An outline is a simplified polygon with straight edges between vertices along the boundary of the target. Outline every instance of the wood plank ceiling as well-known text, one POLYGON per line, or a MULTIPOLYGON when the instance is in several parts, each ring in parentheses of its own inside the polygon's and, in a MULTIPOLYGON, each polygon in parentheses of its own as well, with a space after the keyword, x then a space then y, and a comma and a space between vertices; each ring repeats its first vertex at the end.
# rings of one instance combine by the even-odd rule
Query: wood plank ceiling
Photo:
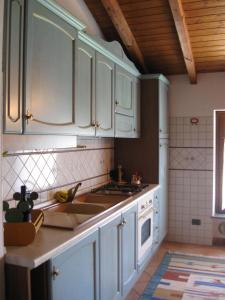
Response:
MULTIPOLYGON (((112 0, 109 2, 114 2, 118 3, 121 10, 143 56, 147 67, 150 73, 162 73, 166 75, 187 73, 187 63, 185 66, 184 53, 180 39, 176 21, 171 9, 171 0, 112 0)), ((182 7, 184 15, 184 22, 186 26, 195 65, 197 72, 210 72, 225 71, 225 0, 176 0, 182 7)), ((133 55, 122 41, 109 15, 102 3, 102 0, 85 0, 86 3, 100 27, 107 41, 119 40, 123 45, 128 55, 134 60, 141 71, 143 71, 143 69, 133 55)))

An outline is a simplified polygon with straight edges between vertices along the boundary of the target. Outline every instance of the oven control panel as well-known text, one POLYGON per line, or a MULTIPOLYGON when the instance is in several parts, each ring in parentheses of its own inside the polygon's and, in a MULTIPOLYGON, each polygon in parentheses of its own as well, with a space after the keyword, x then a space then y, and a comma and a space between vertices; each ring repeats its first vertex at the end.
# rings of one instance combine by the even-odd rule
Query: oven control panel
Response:
POLYGON ((139 214, 143 212, 145 210, 153 206, 153 204, 154 192, 149 192, 139 199, 138 206, 138 210, 139 214))

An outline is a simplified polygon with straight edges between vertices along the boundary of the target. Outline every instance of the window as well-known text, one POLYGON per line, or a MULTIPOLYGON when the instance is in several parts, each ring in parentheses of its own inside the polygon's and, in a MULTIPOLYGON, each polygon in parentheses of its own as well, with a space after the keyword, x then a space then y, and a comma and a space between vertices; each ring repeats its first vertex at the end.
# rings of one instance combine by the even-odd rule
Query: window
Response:
POLYGON ((214 192, 215 208, 215 212, 221 214, 225 214, 225 111, 215 111, 214 118, 214 148, 215 146, 214 153, 214 192))

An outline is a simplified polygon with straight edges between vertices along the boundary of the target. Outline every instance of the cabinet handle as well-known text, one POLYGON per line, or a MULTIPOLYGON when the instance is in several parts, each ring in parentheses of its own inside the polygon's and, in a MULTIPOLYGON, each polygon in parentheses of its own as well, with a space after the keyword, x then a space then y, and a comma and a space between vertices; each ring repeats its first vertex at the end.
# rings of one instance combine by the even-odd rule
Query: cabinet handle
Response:
POLYGON ((92 127, 94 127, 95 129, 96 125, 95 122, 92 122, 92 123, 86 126, 78 126, 79 128, 86 129, 92 127))
POLYGON ((33 119, 33 116, 29 111, 28 109, 26 115, 25 113, 25 118, 28 125, 28 121, 33 119))
POLYGON ((127 220, 125 219, 124 218, 122 222, 123 226, 127 224, 127 220))
POLYGON ((59 269, 54 266, 53 269, 52 274, 54 280, 58 275, 59 277, 60 272, 59 269))
POLYGON ((123 219, 119 226, 122 227, 123 227, 127 224, 127 220, 123 219))

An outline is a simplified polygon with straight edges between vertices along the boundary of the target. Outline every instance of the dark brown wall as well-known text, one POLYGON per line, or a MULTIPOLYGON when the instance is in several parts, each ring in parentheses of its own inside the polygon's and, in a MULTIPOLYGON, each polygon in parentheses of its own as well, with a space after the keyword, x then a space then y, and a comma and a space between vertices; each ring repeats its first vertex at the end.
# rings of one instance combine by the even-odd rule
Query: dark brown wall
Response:
POLYGON ((158 80, 142 80, 141 83, 141 138, 137 139, 124 139, 120 138, 115 140, 115 168, 119 164, 121 164, 127 176, 130 178, 132 174, 137 171, 141 173, 143 176, 142 182, 158 183, 158 149, 159 145, 158 134, 159 130, 158 126, 159 120, 158 88, 158 80))

